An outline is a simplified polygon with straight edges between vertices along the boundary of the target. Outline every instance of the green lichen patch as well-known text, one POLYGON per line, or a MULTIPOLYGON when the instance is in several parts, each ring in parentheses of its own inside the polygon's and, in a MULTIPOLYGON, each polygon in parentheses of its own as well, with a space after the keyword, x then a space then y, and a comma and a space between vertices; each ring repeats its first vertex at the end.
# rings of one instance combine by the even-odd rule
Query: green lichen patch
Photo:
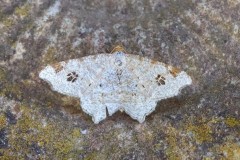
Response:
POLYGON ((7 121, 6 116, 2 114, 0 114, 0 130, 6 127, 7 121))
POLYGON ((228 140, 222 144, 218 145, 216 145, 212 148, 211 149, 212 153, 213 152, 218 154, 215 156, 219 157, 216 159, 224 159, 235 160, 239 160, 240 158, 240 147, 239 143, 234 142, 236 141, 230 140, 228 140))
POLYGON ((213 137, 212 136, 212 131, 208 124, 204 123, 203 124, 197 125, 192 125, 190 124, 187 129, 190 132, 192 132, 197 143, 202 144, 204 142, 208 142, 212 141, 213 137))
POLYGON ((6 73, 5 69, 1 68, 0 69, 0 84, 4 84, 2 83, 6 82, 6 73))
POLYGON ((43 55, 43 59, 42 60, 45 65, 48 64, 54 64, 52 63, 56 62, 56 58, 57 52, 56 48, 52 47, 50 47, 45 51, 47 52, 43 55))
POLYGON ((3 89, 2 90, 1 92, 0 90, 0 95, 4 95, 8 97, 13 98, 13 97, 18 100, 21 100, 22 98, 23 92, 22 94, 21 86, 20 88, 19 84, 13 83, 15 84, 11 84, 9 81, 8 83, 6 82, 3 89))
POLYGON ((15 9, 15 13, 16 15, 21 17, 22 18, 23 18, 29 15, 29 14, 31 7, 29 4, 26 4, 20 7, 18 7, 15 9))
POLYGON ((227 143, 222 145, 218 148, 218 151, 223 154, 226 158, 233 160, 239 160, 240 158, 240 145, 236 143, 227 143))
POLYGON ((240 126, 240 120, 237 119, 233 117, 227 117, 225 120, 225 124, 226 124, 231 127, 235 127, 240 126))
POLYGON ((169 145, 166 151, 166 156, 167 154, 168 159, 173 160, 179 160, 181 159, 181 155, 177 153, 177 144, 176 137, 169 136, 168 135, 167 140, 169 144, 169 145))
POLYGON ((189 145, 189 140, 187 136, 184 136, 180 134, 181 132, 181 128, 180 130, 173 127, 167 127, 166 130, 167 135, 166 137, 166 141, 168 144, 168 146, 166 150, 165 151, 167 158, 171 160, 178 160, 183 159, 187 157, 190 157, 194 152, 196 148, 189 145))
POLYGON ((15 23, 15 21, 13 17, 4 17, 2 20, 2 24, 7 28, 8 28, 12 27, 15 23))
MULTIPOLYGON (((65 124, 61 125, 57 122, 50 120, 38 113, 40 111, 35 108, 29 108, 29 106, 20 106, 21 117, 20 117, 15 125, 9 126, 8 144, 12 147, 7 148, 2 151, 4 156, 2 157, 13 157, 24 158, 26 154, 34 156, 38 155, 37 158, 44 158, 40 156, 45 152, 46 152, 49 157, 54 157, 62 159, 63 158, 72 158, 76 157, 75 153, 81 152, 79 145, 82 146, 79 144, 81 137, 81 133, 78 128, 74 128, 68 127, 70 125, 65 124)), ((0 116, 0 123, 4 123, 4 117, 0 116)))
POLYGON ((24 18, 29 15, 31 7, 29 4, 26 4, 22 6, 16 7, 15 11, 11 16, 7 16, 2 13, 1 14, 0 16, 2 24, 6 27, 8 28, 14 26, 12 25, 16 24, 19 19, 18 19, 19 17, 24 18))

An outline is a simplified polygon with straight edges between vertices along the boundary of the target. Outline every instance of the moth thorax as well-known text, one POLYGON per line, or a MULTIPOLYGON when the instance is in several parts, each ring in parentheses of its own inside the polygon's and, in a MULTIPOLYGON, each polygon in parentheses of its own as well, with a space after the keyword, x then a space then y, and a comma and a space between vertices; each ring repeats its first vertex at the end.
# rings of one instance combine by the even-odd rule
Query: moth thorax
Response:
POLYGON ((126 64, 126 56, 124 52, 117 52, 115 53, 114 54, 114 63, 113 61, 114 65, 115 66, 118 68, 121 68, 125 66, 126 64))

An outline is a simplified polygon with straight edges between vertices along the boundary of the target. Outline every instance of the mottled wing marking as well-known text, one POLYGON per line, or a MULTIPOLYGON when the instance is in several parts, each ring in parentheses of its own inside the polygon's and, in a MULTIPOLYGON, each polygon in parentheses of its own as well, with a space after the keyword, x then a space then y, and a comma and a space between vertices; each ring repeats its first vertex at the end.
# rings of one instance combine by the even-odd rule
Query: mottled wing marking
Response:
POLYGON ((64 62, 60 63, 56 63, 51 66, 55 69, 56 72, 61 72, 59 71, 63 70, 64 66, 65 63, 64 62))
POLYGON ((178 77, 176 76, 180 73, 180 69, 176 68, 177 67, 168 66, 169 71, 174 77, 178 77))
POLYGON ((76 81, 78 77, 78 73, 77 75, 76 72, 72 71, 74 72, 72 72, 68 74, 67 75, 67 81, 73 82, 72 83, 76 81))
POLYGON ((158 82, 159 87, 161 85, 165 85, 165 79, 166 81, 165 77, 161 76, 163 75, 158 74, 156 78, 155 77, 157 84, 158 82))

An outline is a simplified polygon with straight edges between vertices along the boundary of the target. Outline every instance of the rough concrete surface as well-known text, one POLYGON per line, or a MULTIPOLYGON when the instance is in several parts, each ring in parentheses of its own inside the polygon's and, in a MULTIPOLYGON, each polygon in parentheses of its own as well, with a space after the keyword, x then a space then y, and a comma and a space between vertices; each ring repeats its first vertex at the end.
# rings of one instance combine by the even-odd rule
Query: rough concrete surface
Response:
POLYGON ((240 34, 240 0, 234 0, 136 0, 50 0, 13 0, 0 0, 0 159, 121 159, 240 159, 240 34), (50 86, 38 77, 39 71, 48 64, 89 55, 109 52, 118 44, 123 45, 130 54, 136 54, 163 62, 186 71, 192 78, 193 84, 183 89, 178 96, 159 102, 156 111, 147 117, 144 123, 140 124, 124 113, 118 112, 97 125, 93 124, 90 116, 86 115, 80 108, 78 99, 67 97, 51 90, 50 86))

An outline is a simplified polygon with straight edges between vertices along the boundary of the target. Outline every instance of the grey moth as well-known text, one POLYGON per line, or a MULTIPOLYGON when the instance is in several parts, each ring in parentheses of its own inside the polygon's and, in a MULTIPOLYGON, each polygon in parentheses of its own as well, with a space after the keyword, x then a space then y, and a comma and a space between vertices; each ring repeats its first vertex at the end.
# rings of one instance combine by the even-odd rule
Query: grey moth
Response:
POLYGON ((192 83, 191 77, 185 72, 163 63, 139 56, 140 55, 127 54, 122 47, 117 46, 111 54, 103 53, 105 54, 92 55, 76 59, 72 59, 60 62, 54 65, 48 65, 40 72, 39 77, 49 83, 54 91, 70 96, 79 97, 82 110, 91 116, 94 123, 98 123, 107 117, 107 111, 110 116, 119 110, 125 112, 133 118, 141 123, 144 122, 146 116, 155 110, 158 101, 178 95, 178 94, 182 88, 192 83))

